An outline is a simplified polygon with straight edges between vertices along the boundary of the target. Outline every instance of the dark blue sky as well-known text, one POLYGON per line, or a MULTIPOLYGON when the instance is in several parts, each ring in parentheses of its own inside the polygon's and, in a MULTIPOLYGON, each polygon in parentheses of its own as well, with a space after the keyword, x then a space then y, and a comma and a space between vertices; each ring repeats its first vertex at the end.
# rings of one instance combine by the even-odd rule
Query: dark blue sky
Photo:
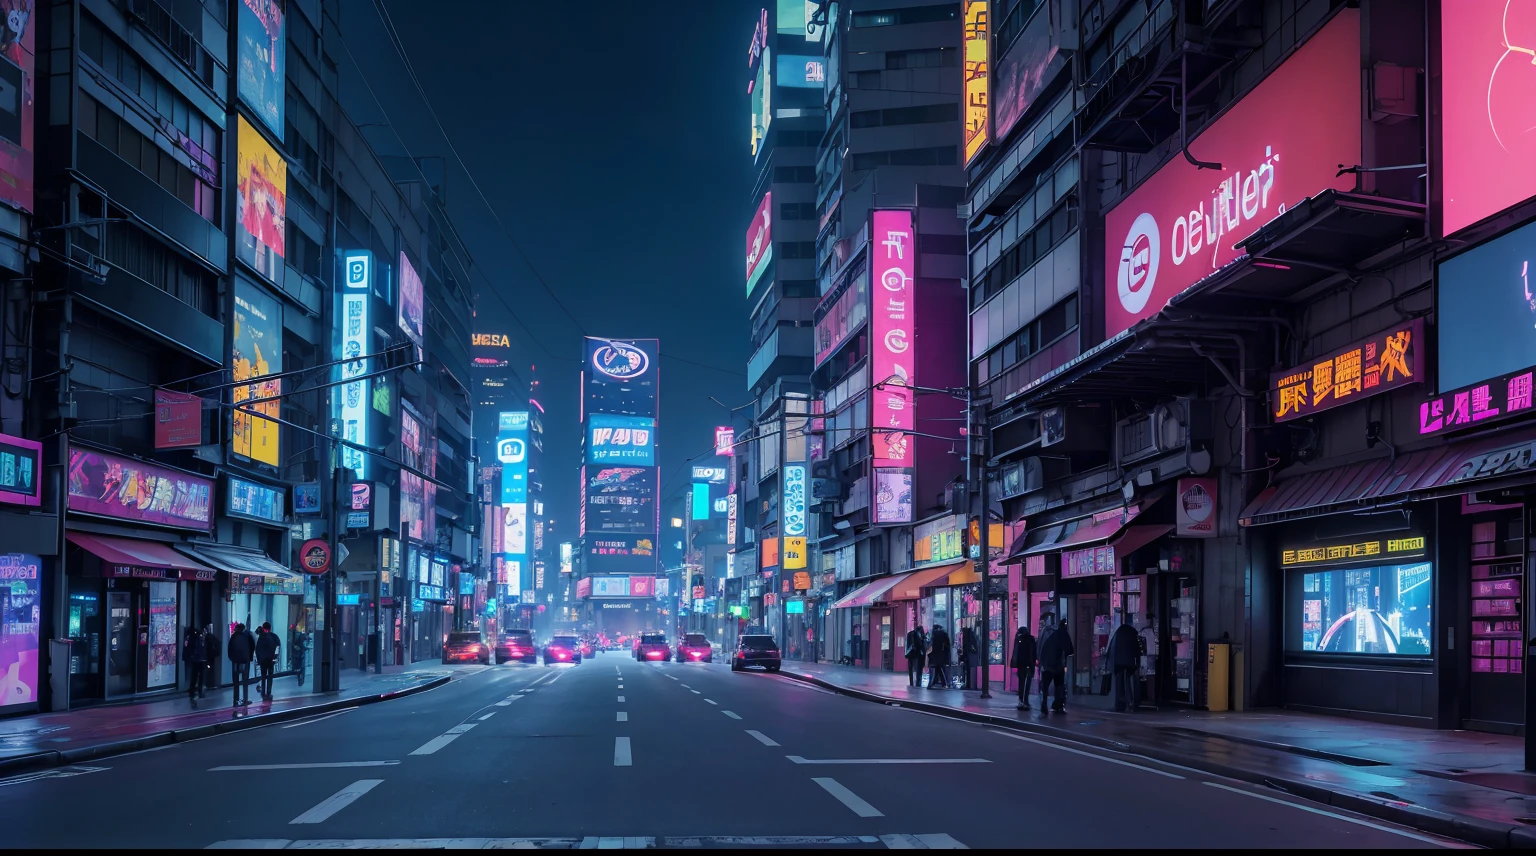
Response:
MULTIPOLYGON (((744 373, 748 351, 742 256, 752 169, 747 140, 746 52, 759 4, 740 0, 687 0, 562 3, 509 0, 444 4, 383 0, 422 86, 464 162, 539 276, 575 316, 574 323, 538 284, 455 161, 405 70, 370 0, 351 0, 343 6, 345 39, 387 115, 382 117, 367 93, 344 88, 344 101, 358 124, 390 121, 402 140, 383 127, 363 129, 382 154, 433 157, 447 158, 449 211, 476 260, 537 344, 478 279, 480 332, 507 332, 520 367, 536 366, 547 420, 545 496, 562 540, 575 537, 578 452, 578 379, 582 329, 589 335, 660 338, 662 350, 661 475, 669 492, 687 479, 682 460, 709 449, 713 426, 729 421, 709 395, 734 406, 748 401, 744 373)), ((339 57, 344 81, 352 72, 353 58, 339 57)))

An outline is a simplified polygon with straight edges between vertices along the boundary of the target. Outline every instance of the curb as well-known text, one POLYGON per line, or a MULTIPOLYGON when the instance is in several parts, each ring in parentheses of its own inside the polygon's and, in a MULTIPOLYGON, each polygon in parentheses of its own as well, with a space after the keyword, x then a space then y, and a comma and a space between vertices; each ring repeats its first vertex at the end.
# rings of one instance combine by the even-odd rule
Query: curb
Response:
POLYGON ((346 708, 362 706, 408 696, 446 685, 453 676, 442 676, 413 686, 381 693, 334 699, 317 704, 249 716, 239 719, 169 730, 130 739, 63 750, 52 750, 0 760, 0 776, 25 773, 131 753, 312 716, 346 708))
POLYGON ((1368 797, 1324 787, 1310 781, 1276 777, 1260 772, 1184 755, 1156 747, 1146 747, 1026 721, 917 701, 901 700, 839 685, 814 676, 785 670, 778 674, 850 697, 894 707, 902 707, 1001 728, 1040 735, 1118 753, 1128 753, 1276 790, 1307 800, 1431 834, 1496 849, 1536 847, 1536 830, 1525 826, 1439 812, 1399 801, 1368 797))

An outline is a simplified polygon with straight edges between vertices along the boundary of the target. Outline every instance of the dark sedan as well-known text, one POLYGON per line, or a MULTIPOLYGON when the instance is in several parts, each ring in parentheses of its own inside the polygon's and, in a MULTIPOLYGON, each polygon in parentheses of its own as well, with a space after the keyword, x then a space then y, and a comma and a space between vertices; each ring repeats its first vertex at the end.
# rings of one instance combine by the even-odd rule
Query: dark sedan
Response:
POLYGON ((781 656, 779 647, 771 635, 745 635, 739 638, 739 647, 731 663, 731 671, 739 671, 750 666, 761 666, 770 672, 778 672, 781 667, 781 656))

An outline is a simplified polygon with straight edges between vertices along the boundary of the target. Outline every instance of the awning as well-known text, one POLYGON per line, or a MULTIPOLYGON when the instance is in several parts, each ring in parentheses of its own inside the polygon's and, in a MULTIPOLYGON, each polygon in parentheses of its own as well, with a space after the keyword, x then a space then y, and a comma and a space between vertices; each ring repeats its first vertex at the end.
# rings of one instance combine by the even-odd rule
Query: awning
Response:
POLYGON ((976 583, 980 581, 980 576, 972 563, 968 562, 959 569, 954 571, 947 577, 947 585, 961 585, 965 584, 976 583))
POLYGON ((1446 444, 1416 452, 1308 472, 1284 479, 1261 492, 1241 513, 1239 523, 1244 527, 1368 509, 1385 503, 1450 496, 1512 484, 1528 484, 1536 464, 1536 430, 1528 429, 1446 444))
POLYGON ((1021 557, 1077 548, 1087 545, 1105 541, 1113 537, 1130 524, 1144 510, 1144 505, 1126 508, 1123 515, 1103 512, 1092 517, 1048 527, 1036 531, 1035 536, 1030 538, 1025 548, 1016 555, 1021 557))
POLYGON ((182 555, 166 543, 129 538, 73 532, 66 534, 69 542, 99 558, 103 562, 107 576, 159 578, 214 579, 217 571, 207 565, 182 555))
POLYGON ((259 550, 251 548, 219 544, 185 544, 178 547, 182 552, 199 559, 207 564, 231 574, 259 576, 284 582, 299 582, 304 576, 275 562, 259 550))
POLYGON ((959 566, 971 564, 970 562, 951 564, 916 571, 906 575, 906 579, 891 589, 882 599, 888 601, 916 600, 920 597, 922 588, 938 584, 959 566))
POLYGON ((1173 530, 1175 526, 1165 524, 1161 525, 1139 525, 1127 526, 1116 539, 1110 542, 1115 551, 1116 557, 1124 557, 1173 530))
POLYGON ((846 595, 833 604, 831 608, 849 608, 867 606, 887 591, 907 578, 911 574, 902 574, 878 579, 863 586, 846 595))

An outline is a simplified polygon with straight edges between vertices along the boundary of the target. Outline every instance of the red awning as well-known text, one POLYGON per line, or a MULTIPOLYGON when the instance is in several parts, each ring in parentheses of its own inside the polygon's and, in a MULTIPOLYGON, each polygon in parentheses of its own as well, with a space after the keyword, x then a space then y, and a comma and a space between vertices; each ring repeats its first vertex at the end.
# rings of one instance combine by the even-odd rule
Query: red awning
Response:
POLYGON ((1077 548, 1084 545, 1105 541, 1114 536, 1139 516, 1144 506, 1133 506, 1124 510, 1123 514, 1112 514, 1100 517, 1098 522, 1091 518, 1060 524, 1043 530, 1033 544, 1020 552, 1017 556, 1027 556, 1077 548))
POLYGON ((1287 478, 1261 492, 1239 517, 1240 525, 1247 526, 1370 508, 1385 502, 1466 493, 1506 480, 1528 483, 1536 463, 1536 430, 1529 429, 1438 446, 1425 450, 1309 472, 1287 478))
POLYGON ((1143 525, 1127 526, 1117 538, 1109 543, 1114 549, 1117 560, 1130 555, 1131 553, 1173 530, 1174 526, 1166 525, 1143 525))
POLYGON ((831 608, 849 608, 867 606, 887 591, 907 578, 911 574, 903 574, 884 578, 868 583, 845 596, 833 604, 831 608))
POLYGON ((903 581, 892 587, 881 599, 885 601, 917 600, 921 595, 921 588, 928 586, 942 584, 945 578, 957 569, 970 563, 964 562, 920 570, 907 575, 903 581))
POLYGON ((213 569, 179 553, 169 544, 145 540, 81 533, 68 533, 67 538, 69 542, 96 556, 109 566, 196 572, 208 574, 216 573, 213 569))

